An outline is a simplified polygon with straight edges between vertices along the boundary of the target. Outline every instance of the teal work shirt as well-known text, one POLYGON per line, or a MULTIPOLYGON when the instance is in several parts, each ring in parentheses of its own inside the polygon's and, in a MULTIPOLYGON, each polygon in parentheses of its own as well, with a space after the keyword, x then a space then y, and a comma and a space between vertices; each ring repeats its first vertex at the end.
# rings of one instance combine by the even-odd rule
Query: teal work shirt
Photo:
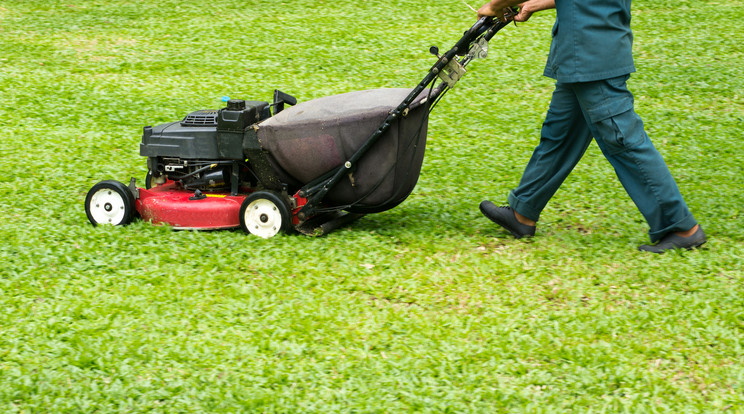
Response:
POLYGON ((635 72, 632 54, 632 44, 633 36, 630 27, 631 16, 630 12, 631 0, 556 0, 557 18, 552 31, 552 41, 544 75, 565 83, 587 82, 611 78, 635 72))

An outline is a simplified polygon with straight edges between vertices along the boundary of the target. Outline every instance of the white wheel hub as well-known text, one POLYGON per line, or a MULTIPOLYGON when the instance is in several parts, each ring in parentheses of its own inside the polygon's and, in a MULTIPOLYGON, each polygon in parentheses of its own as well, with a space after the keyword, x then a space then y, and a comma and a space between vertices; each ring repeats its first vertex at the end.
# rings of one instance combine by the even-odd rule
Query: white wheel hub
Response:
POLYGON ((282 227, 282 216, 278 206, 271 201, 266 199, 260 198, 251 202, 245 210, 244 219, 246 226, 251 234, 264 238, 269 238, 278 234, 282 227))
POLYGON ((97 191, 90 199, 89 209, 92 217, 99 224, 107 224, 118 225, 124 220, 126 212, 126 206, 125 201, 121 195, 115 190, 108 188, 104 188, 97 191))

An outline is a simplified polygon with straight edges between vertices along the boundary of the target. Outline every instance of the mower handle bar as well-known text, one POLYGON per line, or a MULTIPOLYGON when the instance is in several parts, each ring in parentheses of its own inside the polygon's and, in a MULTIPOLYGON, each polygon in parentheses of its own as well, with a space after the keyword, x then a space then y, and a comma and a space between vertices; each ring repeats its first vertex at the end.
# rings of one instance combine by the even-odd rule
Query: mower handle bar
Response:
MULTIPOLYGON (((450 60, 454 59, 458 56, 467 55, 471 45, 481 37, 488 41, 500 30, 509 24, 514 14, 504 16, 507 21, 502 21, 489 16, 485 16, 479 19, 470 29, 466 31, 458 42, 436 62, 425 77, 395 109, 391 111, 387 117, 378 128, 358 150, 343 165, 303 187, 298 193, 299 197, 308 198, 307 202, 298 213, 301 220, 312 215, 327 192, 346 174, 356 168, 356 163, 382 135, 396 119, 400 117, 418 95, 436 79, 438 74, 450 60)), ((441 92, 443 88, 436 88, 436 96, 441 92)), ((515 13, 517 9, 511 8, 512 12, 515 13)), ((469 60, 467 56, 462 61, 469 60)))
POLYGON ((490 41, 493 36, 500 30, 511 22, 512 22, 514 17, 518 14, 518 7, 510 7, 504 17, 504 21, 500 20, 493 16, 485 16, 480 18, 471 28, 467 33, 475 33, 475 35, 471 41, 476 39, 484 33, 486 33, 484 37, 486 41, 490 41))

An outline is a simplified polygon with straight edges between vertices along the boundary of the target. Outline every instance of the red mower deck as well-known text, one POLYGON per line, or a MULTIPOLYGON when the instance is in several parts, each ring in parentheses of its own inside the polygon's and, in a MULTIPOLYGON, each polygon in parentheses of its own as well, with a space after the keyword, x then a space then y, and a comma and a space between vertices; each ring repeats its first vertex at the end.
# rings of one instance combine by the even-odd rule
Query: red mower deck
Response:
POLYGON ((149 189, 139 188, 139 197, 135 203, 135 207, 142 218, 155 224, 167 224, 177 229, 227 229, 240 227, 239 212, 246 195, 240 195, 232 196, 228 193, 209 193, 195 198, 195 192, 176 188, 176 183, 169 183, 149 189))

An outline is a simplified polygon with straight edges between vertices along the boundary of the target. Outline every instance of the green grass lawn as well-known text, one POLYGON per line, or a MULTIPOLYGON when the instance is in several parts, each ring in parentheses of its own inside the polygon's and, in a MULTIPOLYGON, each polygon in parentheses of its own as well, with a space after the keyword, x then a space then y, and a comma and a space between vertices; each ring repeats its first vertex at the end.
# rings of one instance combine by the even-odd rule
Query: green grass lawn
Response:
POLYGON ((445 98, 432 115, 423 170, 415 191, 403 204, 319 239, 289 234, 265 240, 236 231, 175 231, 139 221, 127 227, 91 227, 82 206, 87 190, 101 179, 143 180, 147 168, 138 148, 142 126, 177 120, 193 110, 220 107, 222 96, 269 101, 275 88, 305 100, 344 92, 383 87, 414 87, 434 62, 428 46, 450 47, 473 22, 474 14, 459 0, 425 3, 411 0, 358 2, 250 0, 183 1, 179 0, 0 0, 0 412, 259 412, 276 413, 387 412, 744 412, 744 193, 744 47, 744 1, 634 0, 636 72, 629 84, 636 97, 636 108, 710 240, 702 250, 656 256, 635 251, 647 240, 645 223, 595 144, 544 211, 535 239, 516 241, 479 214, 478 203, 485 197, 501 203, 517 182, 536 142, 553 84, 541 75, 554 15, 549 12, 502 31, 492 40, 489 59, 470 64, 468 74, 445 98))

